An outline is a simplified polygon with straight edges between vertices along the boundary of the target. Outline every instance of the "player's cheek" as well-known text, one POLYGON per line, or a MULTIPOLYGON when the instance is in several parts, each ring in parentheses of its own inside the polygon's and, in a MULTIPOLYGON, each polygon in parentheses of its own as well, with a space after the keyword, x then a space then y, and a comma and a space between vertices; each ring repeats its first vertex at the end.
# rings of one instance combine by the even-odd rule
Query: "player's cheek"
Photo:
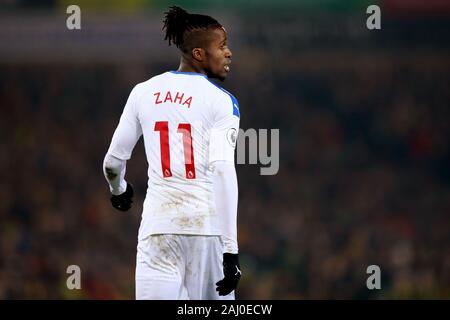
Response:
POLYGON ((214 66, 213 66, 216 73, 221 73, 223 68, 223 60, 220 56, 216 56, 214 60, 214 66))

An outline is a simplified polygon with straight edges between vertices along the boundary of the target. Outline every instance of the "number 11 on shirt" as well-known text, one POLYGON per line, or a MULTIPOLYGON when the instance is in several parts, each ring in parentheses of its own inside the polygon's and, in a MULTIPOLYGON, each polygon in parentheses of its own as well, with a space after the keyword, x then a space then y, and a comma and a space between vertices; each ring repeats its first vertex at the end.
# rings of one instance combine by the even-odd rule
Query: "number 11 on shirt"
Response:
MULTIPOLYGON (((191 125, 187 123, 180 123, 178 126, 177 133, 182 133, 184 152, 185 163, 186 177, 188 179, 196 179, 194 157, 192 142, 191 125)), ((160 140, 161 162, 163 177, 167 178, 172 176, 170 161, 169 133, 168 128, 168 121, 156 121, 155 124, 154 130, 160 132, 160 140)))

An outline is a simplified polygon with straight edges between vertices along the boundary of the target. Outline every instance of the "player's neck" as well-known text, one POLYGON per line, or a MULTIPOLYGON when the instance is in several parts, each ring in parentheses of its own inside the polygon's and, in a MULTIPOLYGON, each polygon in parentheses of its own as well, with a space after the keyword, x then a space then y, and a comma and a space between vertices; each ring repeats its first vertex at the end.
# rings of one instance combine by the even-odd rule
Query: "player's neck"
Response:
POLYGON ((179 67, 177 71, 180 72, 190 72, 197 73, 201 74, 206 75, 206 72, 201 68, 185 61, 184 59, 181 59, 179 67))

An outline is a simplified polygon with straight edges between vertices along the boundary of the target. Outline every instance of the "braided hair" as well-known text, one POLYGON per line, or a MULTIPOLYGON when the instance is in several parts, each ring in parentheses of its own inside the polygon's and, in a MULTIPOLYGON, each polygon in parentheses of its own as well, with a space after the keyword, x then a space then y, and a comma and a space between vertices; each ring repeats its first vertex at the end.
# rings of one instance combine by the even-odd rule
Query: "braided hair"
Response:
POLYGON ((183 52, 189 52, 193 47, 201 46, 200 41, 196 35, 209 29, 223 28, 221 24, 215 19, 207 15, 195 14, 191 14, 179 7, 175 6, 171 6, 169 11, 165 13, 163 31, 165 28, 165 36, 164 40, 168 40, 169 46, 173 43, 183 52))

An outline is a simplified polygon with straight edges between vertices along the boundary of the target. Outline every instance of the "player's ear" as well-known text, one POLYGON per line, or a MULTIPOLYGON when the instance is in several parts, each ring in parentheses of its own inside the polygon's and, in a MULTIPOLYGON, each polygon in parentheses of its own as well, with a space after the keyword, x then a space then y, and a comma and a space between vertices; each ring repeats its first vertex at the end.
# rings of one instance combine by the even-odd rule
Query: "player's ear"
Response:
POLYGON ((203 62, 205 58, 205 53, 204 49, 200 48, 196 48, 192 49, 192 57, 196 60, 200 62, 203 62))

